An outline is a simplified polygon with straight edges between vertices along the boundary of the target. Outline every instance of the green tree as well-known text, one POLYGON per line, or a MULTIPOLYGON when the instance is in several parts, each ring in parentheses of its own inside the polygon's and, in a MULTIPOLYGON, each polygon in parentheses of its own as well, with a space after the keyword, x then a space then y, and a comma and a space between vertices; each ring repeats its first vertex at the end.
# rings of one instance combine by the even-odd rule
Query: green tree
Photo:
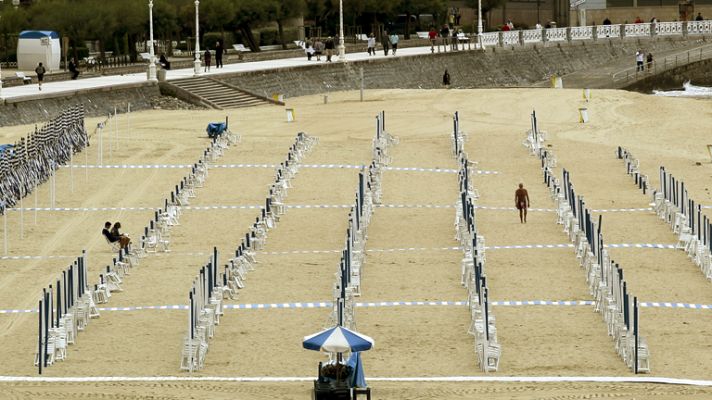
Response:
POLYGON ((22 8, 15 9, 14 7, 0 3, 0 35, 2 35, 2 60, 9 61, 9 50, 16 48, 15 42, 16 38, 20 31, 29 28, 29 14, 22 8))
POLYGON ((211 31, 217 31, 221 32, 221 37, 224 44, 225 42, 225 36, 224 34, 226 27, 230 26, 235 17, 236 9, 235 1, 231 0, 204 0, 201 3, 201 11, 200 13, 203 26, 206 32, 211 31))
MULTIPOLYGON (((483 20, 483 25, 486 30, 488 24, 484 22, 489 20, 489 12, 494 9, 503 6, 506 0, 483 0, 481 1, 483 20)), ((465 0, 465 5, 474 9, 477 10, 478 6, 478 0, 465 0)))
POLYGON ((252 27, 261 23, 267 20, 268 12, 266 0, 234 0, 236 5, 236 15, 232 25, 235 29, 240 31, 244 41, 253 52, 259 52, 260 48, 252 33, 252 27))
POLYGON ((266 5, 267 19, 277 22, 280 41, 283 49, 287 49, 283 26, 285 21, 288 19, 302 16, 306 8, 306 4, 304 0, 267 0, 266 5))
POLYGON ((440 15, 446 10, 448 3, 444 0, 402 0, 400 4, 396 7, 398 11, 406 15, 405 30, 404 36, 406 40, 410 38, 410 32, 411 28, 410 24, 412 15, 416 17, 416 29, 421 29, 420 22, 420 15, 428 13, 435 15, 440 15))

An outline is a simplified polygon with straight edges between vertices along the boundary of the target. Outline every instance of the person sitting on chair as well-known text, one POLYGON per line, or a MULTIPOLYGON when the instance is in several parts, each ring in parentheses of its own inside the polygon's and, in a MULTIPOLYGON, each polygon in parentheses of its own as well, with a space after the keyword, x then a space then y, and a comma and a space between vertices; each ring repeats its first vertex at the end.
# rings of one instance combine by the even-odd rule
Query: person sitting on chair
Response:
POLYGON ((171 68, 171 64, 170 63, 165 56, 165 54, 161 54, 160 59, 159 57, 159 62, 163 69, 168 70, 172 69, 171 68))
POLYGON ((102 233, 108 241, 108 242, 113 244, 119 240, 110 230, 112 225, 111 222, 106 221, 102 233))
POLYGON ((120 230, 121 226, 120 222, 116 222, 113 226, 110 233, 114 237, 118 240, 122 249, 127 247, 130 244, 131 240, 127 235, 121 234, 119 230, 120 230))

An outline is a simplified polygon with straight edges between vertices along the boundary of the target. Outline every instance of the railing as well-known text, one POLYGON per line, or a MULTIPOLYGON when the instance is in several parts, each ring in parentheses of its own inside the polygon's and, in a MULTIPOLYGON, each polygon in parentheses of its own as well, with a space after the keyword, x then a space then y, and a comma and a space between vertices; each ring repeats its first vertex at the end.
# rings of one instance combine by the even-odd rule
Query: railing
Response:
POLYGON ((551 42, 569 42, 581 40, 593 40, 617 38, 638 38, 662 36, 666 37, 677 36, 712 35, 712 20, 692 21, 647 23, 591 26, 538 29, 532 29, 517 31, 484 32, 479 39, 475 34, 459 41, 469 41, 485 47, 492 46, 499 47, 551 42))
POLYGON ((712 45, 705 45, 693 49, 670 55, 658 60, 654 60, 651 64, 645 63, 643 72, 636 66, 630 67, 615 73, 611 76, 614 82, 625 81, 634 81, 668 70, 676 68, 682 65, 686 65, 690 63, 712 58, 712 45))

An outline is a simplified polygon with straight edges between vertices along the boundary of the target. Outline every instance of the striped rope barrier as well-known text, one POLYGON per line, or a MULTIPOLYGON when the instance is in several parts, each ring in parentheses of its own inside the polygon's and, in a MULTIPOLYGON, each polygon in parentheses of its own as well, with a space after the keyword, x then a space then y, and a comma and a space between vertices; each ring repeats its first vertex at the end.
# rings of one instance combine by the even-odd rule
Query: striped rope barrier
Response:
MULTIPOLYGON (((622 376, 618 377, 592 376, 496 376, 489 375, 485 376, 435 376, 419 377, 415 376, 407 377, 369 377, 368 381, 381 382, 448 382, 452 383, 463 382, 479 382, 552 383, 634 383, 665 384, 699 386, 712 386, 712 380, 701 380, 647 376, 622 376)), ((314 376, 302 377, 288 377, 254 376, 248 377, 228 376, 121 376, 57 377, 0 376, 0 383, 92 383, 137 382, 239 382, 246 383, 250 382, 261 383, 310 382, 314 380, 314 376)))
MULTIPOLYGON (((181 169, 190 168, 194 165, 186 164, 119 164, 97 165, 75 164, 71 166, 63 166, 63 168, 102 169, 181 169)), ((384 170, 410 172, 421 172, 444 173, 456 174, 458 170, 452 169, 431 168, 409 167, 384 167, 384 170)), ((273 169, 279 166, 276 164, 211 164, 210 168, 230 169, 245 168, 262 168, 273 169)), ((338 164, 305 164, 300 166, 304 168, 323 169, 361 169, 362 165, 338 164)), ((477 174, 488 175, 498 175, 499 171, 483 170, 476 170, 477 174)))
MULTIPOLYGON (((222 309, 235 310, 293 309, 309 309, 332 308, 333 302, 325 302, 264 303, 244 304, 224 304, 222 309)), ((467 301, 383 301, 379 302, 355 302, 356 307, 363 308, 400 307, 429 306, 434 307, 458 307, 467 306, 467 301)), ((529 306, 560 306, 564 307, 581 306, 594 306, 594 301, 584 300, 550 301, 546 300, 529 300, 527 301, 491 301, 492 306, 512 307, 529 306)), ((685 309, 696 310, 712 310, 712 304, 704 304, 673 302, 641 302, 639 306, 647 308, 685 309)), ((117 311, 168 310, 184 311, 189 309, 189 305, 155 305, 149 306, 109 307, 99 307, 98 310, 110 312, 117 311)), ((17 314, 36 313, 37 309, 7 309, 0 310, 0 314, 17 314)))

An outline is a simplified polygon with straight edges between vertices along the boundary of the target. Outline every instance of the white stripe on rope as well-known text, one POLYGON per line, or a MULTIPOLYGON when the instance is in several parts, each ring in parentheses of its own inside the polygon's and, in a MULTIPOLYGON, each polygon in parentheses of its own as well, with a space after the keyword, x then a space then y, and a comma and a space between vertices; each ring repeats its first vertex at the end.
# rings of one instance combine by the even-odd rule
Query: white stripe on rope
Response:
POLYGON ((25 255, 20 256, 0 256, 0 260, 31 260, 54 259, 63 259, 76 258, 76 256, 58 255, 39 256, 25 255))
MULTIPOLYGON (((234 310, 294 309, 307 309, 330 308, 334 304, 330 302, 298 302, 294 303, 265 303, 243 304, 229 304, 223 305, 223 309, 234 310)), ((467 301, 383 301, 379 302, 357 302, 355 307, 366 308, 393 307, 428 306, 454 306, 458 307, 467 306, 467 301)), ((562 306, 566 307, 575 306, 590 306, 595 305, 593 301, 580 300, 560 301, 535 300, 527 301, 491 301, 490 305, 503 307, 514 306, 562 306)), ((653 308, 660 308, 706 310, 712 310, 712 305, 704 304, 661 302, 639 302, 640 307, 653 308)), ((151 306, 109 307, 99 307, 98 310, 107 312, 120 311, 165 310, 177 310, 182 311, 190 309, 188 305, 156 305, 151 306)), ((17 314, 36 313, 37 309, 11 309, 7 310, 0 310, 0 314, 17 314)))
MULTIPOLYGON (((490 250, 521 249, 538 249, 573 248, 574 244, 534 244, 532 245, 514 245, 486 246, 485 249, 490 250)), ((405 247, 403 248, 377 249, 367 249, 366 252, 377 253, 402 252, 427 251, 452 251, 461 250, 461 247, 434 247, 430 248, 424 247, 405 247)), ((620 244, 604 244, 604 247, 611 248, 643 248, 666 249, 676 249, 676 244, 625 243, 620 244)), ((316 254, 340 254, 342 250, 295 250, 291 251, 281 251, 259 252, 257 254, 270 255, 316 254)), ((58 259, 75 258, 74 256, 58 255, 41 256, 31 255, 23 255, 19 256, 0 256, 0 260, 27 260, 58 259)), ((166 253, 151 253, 155 256, 205 256, 213 253, 197 252, 172 252, 166 253)))
MULTIPOLYGON (((368 381, 381 382, 510 382, 533 383, 568 382, 629 383, 643 383, 666 384, 700 386, 712 386, 712 380, 700 380, 646 376, 609 377, 585 376, 564 377, 560 376, 450 376, 406 377, 369 377, 368 381)), ((127 377, 121 376, 64 377, 39 377, 17 376, 0 376, 0 382, 9 383, 27 382, 32 383, 90 383, 113 382, 264 382, 268 383, 289 382, 310 382, 314 380, 314 376, 304 377, 237 377, 185 376, 148 376, 144 377, 136 376, 127 377)))
MULTIPOLYGON (((94 165, 74 164, 72 168, 105 169, 177 169, 192 168, 193 164, 124 164, 102 165, 94 165)), ((459 171, 455 169, 427 168, 412 167, 384 167, 385 170, 396 171, 424 172, 445 173, 450 173, 454 174, 459 171)), ((267 168, 274 169, 280 165, 274 164, 208 164, 210 168, 234 169, 235 168, 267 168)), ((339 164, 301 164, 300 167, 305 168, 332 169, 360 169, 364 166, 359 165, 339 164)), ((476 174, 491 175, 499 174, 499 171, 477 170, 476 174)), ((67 168, 70 166, 62 166, 62 168, 67 168)))
MULTIPOLYGON (((156 211, 162 209, 154 207, 57 207, 53 208, 47 207, 28 207, 24 208, 9 208, 10 211, 61 211, 72 212, 95 211, 156 211)), ((200 211, 219 210, 246 209, 261 209, 265 206, 257 205, 208 205, 206 206, 182 206, 181 209, 186 210, 196 210, 200 211)), ((408 209, 412 208, 421 209, 450 209, 456 206, 452 204, 381 204, 373 206, 379 208, 401 208, 408 209)), ((346 209, 353 207, 353 205, 343 204, 330 205, 326 204, 306 204, 302 205, 285 205, 286 208, 293 209, 329 209, 333 208, 346 209)), ((622 209, 600 209, 591 211, 603 213, 606 212, 626 212, 651 211, 653 208, 642 208, 638 209, 630 208, 624 208, 622 209)), ((516 211, 516 207, 476 206, 477 209, 485 210, 504 211, 516 211)), ((530 208, 529 211, 536 212, 555 212, 555 209, 543 208, 530 208)))

